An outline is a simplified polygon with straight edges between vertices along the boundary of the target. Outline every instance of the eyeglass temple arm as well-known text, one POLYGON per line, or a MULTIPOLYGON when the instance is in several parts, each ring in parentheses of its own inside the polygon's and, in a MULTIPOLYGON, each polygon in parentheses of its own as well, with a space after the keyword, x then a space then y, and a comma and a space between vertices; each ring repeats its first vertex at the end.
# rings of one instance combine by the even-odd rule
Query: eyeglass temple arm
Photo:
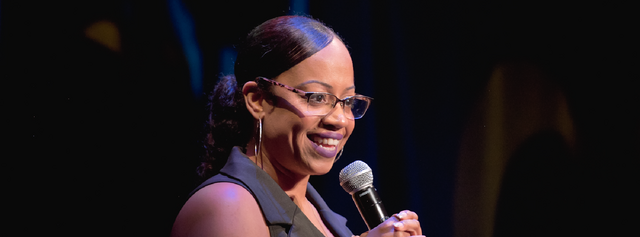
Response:
POLYGON ((306 96, 307 92, 282 84, 273 80, 262 77, 258 77, 257 79, 262 79, 262 80, 270 83, 273 85, 282 87, 288 90, 298 94, 302 96, 306 96))

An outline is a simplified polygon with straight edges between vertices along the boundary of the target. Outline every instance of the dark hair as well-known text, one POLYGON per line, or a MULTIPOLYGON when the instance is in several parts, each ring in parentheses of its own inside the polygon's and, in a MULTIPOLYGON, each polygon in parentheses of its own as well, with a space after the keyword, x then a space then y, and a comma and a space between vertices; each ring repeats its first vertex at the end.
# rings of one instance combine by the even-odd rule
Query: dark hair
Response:
POLYGON ((208 97, 207 107, 209 114, 205 127, 205 137, 204 141, 205 153, 197 173, 204 179, 215 175, 224 164, 233 146, 240 146, 244 150, 254 133, 254 119, 246 108, 241 88, 246 82, 254 80, 258 77, 274 78, 324 48, 335 39, 341 40, 334 31, 319 21, 303 16, 283 16, 268 20, 255 28, 251 31, 237 49, 238 53, 234 71, 235 75, 223 76, 208 97))

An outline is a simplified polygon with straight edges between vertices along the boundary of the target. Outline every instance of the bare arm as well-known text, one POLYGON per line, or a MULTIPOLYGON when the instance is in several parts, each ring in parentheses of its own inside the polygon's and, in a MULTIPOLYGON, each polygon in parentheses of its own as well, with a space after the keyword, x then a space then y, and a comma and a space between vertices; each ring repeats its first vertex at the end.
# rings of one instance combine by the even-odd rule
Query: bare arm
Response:
POLYGON ((171 237, 229 236, 246 236, 269 237, 269 232, 261 211, 256 201, 249 191, 238 185, 230 183, 216 183, 205 187, 196 192, 186 203, 181 210, 177 217, 172 230, 171 237))

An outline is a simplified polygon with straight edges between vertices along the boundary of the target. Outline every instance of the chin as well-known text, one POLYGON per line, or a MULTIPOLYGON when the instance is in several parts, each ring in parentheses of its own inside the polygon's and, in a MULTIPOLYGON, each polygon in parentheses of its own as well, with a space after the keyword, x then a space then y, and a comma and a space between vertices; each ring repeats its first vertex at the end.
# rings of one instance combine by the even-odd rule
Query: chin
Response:
POLYGON ((312 174, 310 175, 323 175, 328 173, 332 168, 334 159, 320 158, 323 160, 319 161, 314 161, 314 163, 311 163, 312 174))

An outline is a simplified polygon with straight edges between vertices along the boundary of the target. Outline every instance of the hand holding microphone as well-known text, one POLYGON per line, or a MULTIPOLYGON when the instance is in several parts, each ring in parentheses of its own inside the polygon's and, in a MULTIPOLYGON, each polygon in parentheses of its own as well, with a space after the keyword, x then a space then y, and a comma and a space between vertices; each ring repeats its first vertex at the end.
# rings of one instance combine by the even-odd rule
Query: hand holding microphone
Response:
POLYGON ((421 228, 419 223, 417 214, 411 211, 405 210, 393 215, 390 219, 379 197, 376 190, 373 186, 373 177, 371 168, 364 162, 357 160, 342 169, 339 176, 340 184, 346 192, 352 195, 352 197, 362 217, 370 231, 365 233, 360 237, 371 236, 422 236, 421 228))

